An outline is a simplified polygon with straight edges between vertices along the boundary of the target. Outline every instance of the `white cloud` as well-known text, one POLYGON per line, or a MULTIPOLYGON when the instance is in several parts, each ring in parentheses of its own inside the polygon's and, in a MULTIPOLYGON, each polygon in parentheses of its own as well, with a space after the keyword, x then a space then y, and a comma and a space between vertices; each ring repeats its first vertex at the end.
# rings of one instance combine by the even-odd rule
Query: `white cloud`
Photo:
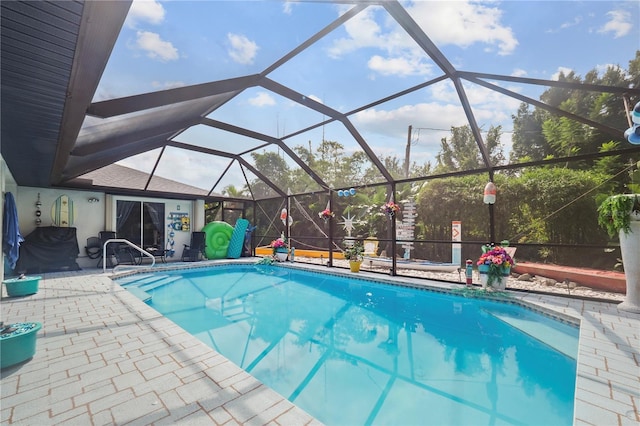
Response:
POLYGON ((550 79, 556 81, 559 79, 560 73, 562 73, 565 75, 567 75, 573 71, 571 68, 563 67, 558 67, 557 72, 552 75, 550 79))
POLYGON ((528 74, 527 71, 517 68, 515 69, 514 69, 510 75, 516 77, 524 77, 528 74))
POLYGON ((561 25, 561 29, 569 28, 577 25, 581 23, 582 21, 582 17, 580 16, 578 16, 574 18, 573 21, 569 21, 562 24, 561 25))
MULTIPOLYGON (((390 110, 371 108, 354 115, 352 119, 358 129, 366 129, 364 133, 371 132, 396 140, 406 140, 407 125, 412 124, 416 130, 422 127, 424 140, 422 144, 431 145, 433 149, 438 149, 441 138, 450 136, 450 127, 469 125, 456 91, 451 82, 442 82, 428 88, 426 98, 433 100, 428 102, 406 105, 390 110)), ((516 113, 521 101, 499 94, 499 93, 471 83, 464 83, 464 88, 467 98, 472 106, 474 117, 479 126, 484 130, 488 130, 490 126, 503 126, 503 129, 510 129, 512 125, 511 115, 516 113)), ((503 133, 503 143, 508 144, 510 136, 503 133)), ((510 91, 519 92, 518 87, 507 87, 510 91)))
MULTIPOLYGON (((456 45, 465 48, 478 43, 484 43, 486 51, 493 51, 500 55, 510 55, 519 44, 511 28, 501 24, 502 12, 499 8, 468 1, 442 2, 422 2, 418 1, 407 7, 408 12, 424 30, 428 37, 439 45, 456 45)), ((398 75, 402 76, 419 74, 424 75, 428 74, 431 68, 430 59, 402 29, 394 22, 387 20, 385 26, 376 14, 381 9, 370 7, 345 23, 344 28, 348 36, 336 40, 328 50, 328 55, 332 58, 339 58, 359 49, 372 48, 384 51, 386 55, 376 54, 369 59, 368 64, 373 71, 386 75, 398 75)))
POLYGON ((248 102, 250 105, 259 107, 275 105, 276 103, 275 99, 267 92, 258 92, 255 96, 249 99, 248 102))
MULTIPOLYGON (((466 1, 454 2, 414 2, 407 10, 425 32, 428 37, 435 42, 443 45, 452 44, 464 47, 477 43, 483 43, 496 46, 500 55, 512 54, 518 43, 510 27, 506 27, 501 24, 502 13, 500 9, 466 1)), ((371 47, 383 48, 391 52, 397 49, 416 49, 415 43, 394 23, 386 31, 378 25, 375 19, 375 8, 369 8, 347 22, 344 27, 349 37, 337 40, 329 51, 330 56, 339 57, 358 48, 371 47)))
POLYGON ((259 48, 256 43, 250 40, 245 36, 237 34, 228 33, 227 38, 230 45, 230 48, 228 52, 229 56, 236 62, 242 64, 252 64, 259 48))
POLYGON ((597 71, 599 76, 603 76, 608 69, 611 68, 620 70, 620 66, 616 64, 608 63, 606 64, 599 64, 594 67, 597 71))
POLYGON ((184 87, 186 84, 182 81, 168 81, 164 82, 154 81, 151 83, 152 87, 162 90, 163 90, 180 87, 184 87))
POLYGON ((324 104, 323 100, 320 98, 314 95, 308 95, 306 97, 319 103, 324 104))
POLYGON ((607 16, 609 17, 609 21, 604 24, 597 32, 605 34, 608 33, 613 33, 614 38, 622 37, 626 35, 630 32, 632 27, 631 20, 631 16, 628 12, 620 10, 616 10, 607 12, 607 16))
POLYGON ((165 11, 162 5, 158 2, 154 0, 134 0, 131 5, 125 23, 129 28, 136 28, 139 22, 145 22, 157 25, 164 21, 165 11))
POLYGON ((370 58, 367 65, 374 72, 385 76, 394 75, 404 76, 413 75, 428 75, 431 69, 430 59, 408 38, 404 32, 399 32, 397 26, 385 32, 376 21, 375 13, 376 9, 372 7, 367 9, 345 23, 345 27, 348 37, 336 40, 328 50, 328 55, 332 58, 336 59, 360 49, 371 48, 381 49, 385 52, 385 56, 377 54, 370 58))
POLYGON ((292 14, 293 6, 293 2, 287 1, 285 1, 283 5, 283 13, 290 15, 292 14))
POLYGON ((338 58, 360 48, 388 46, 387 40, 381 33, 381 29, 374 18, 374 8, 369 8, 351 19, 344 24, 348 37, 346 38, 337 39, 328 50, 329 57, 338 58))
POLYGON ((153 59, 158 59, 165 62, 179 59, 178 50, 173 46, 171 42, 163 41, 158 34, 146 31, 138 31, 136 43, 137 47, 147 52, 147 56, 153 59))
POLYGON ((415 2, 413 7, 409 8, 409 12, 425 32, 436 44, 443 45, 451 44, 463 47, 468 47, 477 43, 483 43, 492 49, 497 48, 498 55, 510 55, 519 44, 511 28, 501 24, 502 12, 498 7, 489 7, 489 3, 482 4, 469 1, 456 1, 454 2, 415 2))
POLYGON ((570 28, 579 25, 583 20, 582 16, 576 16, 572 20, 564 22, 556 29, 549 29, 544 32, 552 34, 560 32, 562 30, 570 28))
POLYGON ((419 57, 403 57, 385 58, 379 55, 375 55, 369 59, 368 64, 370 69, 384 75, 396 75, 401 76, 420 75, 424 75, 428 74, 431 67, 430 64, 424 63, 419 57))

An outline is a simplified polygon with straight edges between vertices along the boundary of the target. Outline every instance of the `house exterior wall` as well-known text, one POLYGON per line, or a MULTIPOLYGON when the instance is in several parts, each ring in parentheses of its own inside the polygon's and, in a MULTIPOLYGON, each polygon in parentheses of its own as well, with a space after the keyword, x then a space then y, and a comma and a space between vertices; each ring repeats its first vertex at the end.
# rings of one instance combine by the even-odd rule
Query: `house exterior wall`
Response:
MULTIPOLYGON (((165 247, 173 247, 174 251, 173 256, 167 257, 167 261, 180 261, 184 244, 189 244, 191 231, 202 229, 204 218, 204 204, 202 200, 194 201, 109 195, 101 192, 84 191, 56 188, 19 187, 14 183, 12 178, 4 176, 9 172, 3 162, 2 178, 3 194, 5 190, 14 193, 16 201, 21 235, 26 236, 36 228, 36 203, 40 193, 41 211, 41 226, 55 226, 52 208, 59 197, 65 195, 73 202, 76 212, 72 226, 76 228, 77 239, 80 252, 76 261, 81 269, 96 269, 97 260, 88 258, 85 249, 88 237, 97 237, 102 230, 116 230, 116 210, 117 200, 159 202, 165 204, 165 247), (171 219, 185 215, 189 216, 190 222, 189 231, 174 229, 173 244, 166 240, 170 231, 168 227, 173 223, 171 219), (198 213, 194 215, 195 208, 202 209, 198 213)), ((4 277, 4 255, 2 261, 3 266, 2 271, 4 277)))
MULTIPOLYGON (((118 200, 164 203, 165 207, 164 229, 165 233, 165 239, 164 244, 166 250, 173 250, 173 252, 168 251, 166 261, 180 261, 184 246, 190 243, 191 232, 200 230, 204 226, 194 222, 194 211, 196 203, 188 200, 178 200, 121 196, 107 196, 107 218, 105 230, 115 231, 117 216, 116 212, 118 200), (187 217, 189 220, 189 228, 186 230, 179 226, 181 217, 187 217)), ((202 212, 198 215, 204 218, 204 203, 202 203, 202 212)))
POLYGON ((82 269, 96 267, 96 260, 88 258, 85 251, 86 242, 89 237, 97 236, 100 231, 104 230, 105 219, 104 200, 104 193, 53 188, 19 187, 17 201, 19 221, 21 233, 25 237, 37 227, 36 220, 36 203, 40 193, 41 211, 41 226, 56 226, 52 212, 52 208, 60 196, 66 195, 72 201, 76 211, 73 222, 70 226, 75 227, 78 244, 80 252, 76 261, 82 269), (96 199, 99 201, 89 202, 90 199, 96 199))

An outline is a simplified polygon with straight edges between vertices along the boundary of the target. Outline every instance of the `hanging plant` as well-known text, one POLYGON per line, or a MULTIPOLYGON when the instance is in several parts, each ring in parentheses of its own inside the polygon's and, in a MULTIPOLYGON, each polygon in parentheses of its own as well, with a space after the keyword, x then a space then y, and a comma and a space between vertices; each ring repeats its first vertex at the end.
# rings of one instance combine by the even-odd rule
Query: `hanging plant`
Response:
POLYGON ((326 209, 318 213, 318 216, 325 221, 325 223, 331 218, 335 216, 335 213, 333 212, 328 208, 326 208, 326 209))
POLYGON ((600 226, 606 230, 611 237, 617 236, 621 230, 627 235, 631 230, 630 225, 633 214, 640 218, 640 197, 637 195, 622 194, 608 197, 598 208, 598 222, 600 226))
POLYGON ((400 206, 392 201, 389 201, 383 205, 381 209, 386 214, 391 218, 392 217, 400 211, 400 206))

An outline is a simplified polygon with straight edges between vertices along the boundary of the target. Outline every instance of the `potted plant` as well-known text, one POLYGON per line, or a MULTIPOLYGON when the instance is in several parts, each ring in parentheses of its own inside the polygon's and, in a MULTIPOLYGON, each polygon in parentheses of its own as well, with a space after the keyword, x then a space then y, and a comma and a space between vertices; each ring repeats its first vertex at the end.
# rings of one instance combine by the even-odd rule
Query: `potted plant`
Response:
POLYGON ((514 264, 514 260, 502 246, 485 245, 482 247, 483 253, 477 262, 483 288, 504 290, 506 287, 506 280, 510 274, 511 268, 514 264))
POLYGON ((351 272, 359 272, 361 263, 362 263, 363 259, 364 248, 361 242, 357 241, 353 241, 353 245, 346 247, 343 251, 345 259, 349 260, 350 268, 351 272))
POLYGON ((288 255, 288 240, 282 233, 281 236, 275 240, 271 241, 271 246, 273 251, 273 255, 278 261, 282 262, 286 260, 288 255))
POLYGON ((640 262, 637 261, 640 257, 640 194, 621 194, 608 197, 598 208, 598 222, 608 233, 612 237, 619 236, 620 246, 626 281, 626 294, 625 299, 617 308, 627 311, 640 313, 640 262))
POLYGON ((35 294, 38 292, 39 286, 40 276, 34 276, 28 277, 21 273, 18 277, 4 280, 3 283, 5 286, 7 293, 8 297, 25 296, 35 294))
POLYGON ((36 346, 37 334, 43 325, 38 322, 5 324, 0 321, 0 369, 18 364, 33 357, 36 351, 36 346))

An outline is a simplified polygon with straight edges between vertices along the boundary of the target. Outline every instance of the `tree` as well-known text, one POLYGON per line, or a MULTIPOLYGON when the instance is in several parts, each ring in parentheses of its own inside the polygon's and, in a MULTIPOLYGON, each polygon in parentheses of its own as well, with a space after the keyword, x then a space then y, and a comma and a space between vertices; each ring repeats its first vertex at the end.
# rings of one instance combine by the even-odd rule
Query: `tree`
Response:
MULTIPOLYGON (((441 141, 441 149, 436 157, 437 163, 435 171, 441 173, 464 170, 471 170, 487 167, 484 163, 477 143, 469 125, 458 127, 451 127, 451 139, 443 138, 441 141)), ((501 130, 501 126, 491 126, 485 139, 484 143, 489 154, 492 165, 501 164, 504 160, 504 156, 500 142, 501 130)))
MULTIPOLYGON (((277 152, 265 152, 261 154, 252 151, 251 155, 254 161, 256 169, 266 177, 279 188, 285 191, 290 187, 290 168, 284 159, 277 152)), ((252 192, 256 198, 261 198, 275 195, 274 191, 265 183, 260 180, 256 180, 251 186, 252 192)))
POLYGON ((542 119, 541 114, 529 111, 529 105, 525 103, 521 103, 516 116, 512 116, 513 121, 512 150, 510 154, 510 162, 527 161, 538 161, 544 159, 549 152, 549 147, 547 142, 542 133, 542 119))
POLYGON ((239 189, 238 189, 233 185, 228 185, 223 189, 222 194, 227 196, 231 198, 243 198, 247 196, 245 188, 239 189))

